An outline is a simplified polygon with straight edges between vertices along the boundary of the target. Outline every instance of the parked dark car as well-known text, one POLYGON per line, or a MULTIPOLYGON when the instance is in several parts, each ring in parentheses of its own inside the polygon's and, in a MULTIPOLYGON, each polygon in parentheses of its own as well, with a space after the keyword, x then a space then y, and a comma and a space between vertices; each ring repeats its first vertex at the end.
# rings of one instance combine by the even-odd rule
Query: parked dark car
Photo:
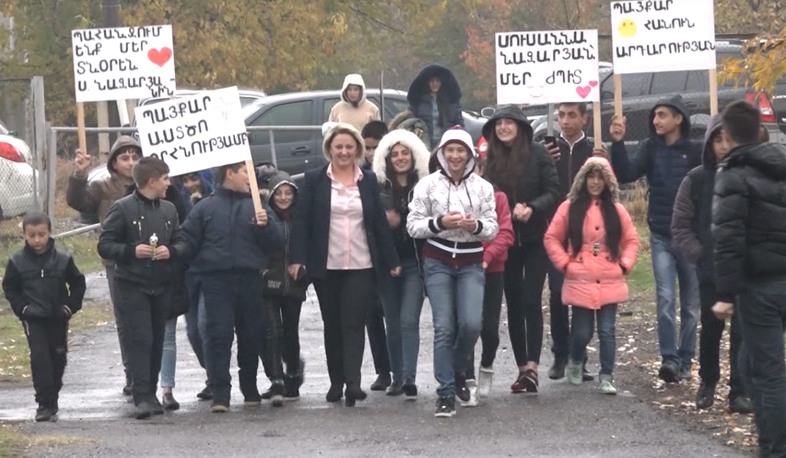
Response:
MULTIPOLYGON (((650 136, 649 113, 658 99, 667 94, 681 94, 691 115, 692 130, 691 137, 702 138, 710 117, 709 76, 706 70, 630 74, 622 75, 623 112, 627 119, 626 142, 638 142, 650 136)), ((728 103, 746 98, 760 108, 762 123, 770 133, 772 141, 778 141, 782 138, 786 138, 786 120, 782 121, 780 128, 770 97, 764 94, 757 95, 754 91, 742 84, 737 88, 735 82, 731 81, 718 86, 718 106, 721 111, 728 103)), ((601 67, 601 100, 602 108, 603 142, 611 142, 608 127, 614 114, 614 82, 612 69, 601 67)), ((740 40, 716 41, 717 63, 721 63, 728 58, 742 58, 742 46, 744 42, 740 40)), ((541 116, 533 122, 536 140, 541 140, 546 134, 548 125, 545 119, 547 112, 547 105, 532 105, 524 108, 525 113, 530 117, 541 116)), ((590 103, 587 129, 590 134, 593 124, 592 105, 590 103)), ((782 117, 786 117, 786 99, 775 99, 783 104, 782 117)), ((553 127, 559 133, 559 127, 555 117, 553 127)), ((783 88, 786 94, 786 83, 783 88)))
MULTIPOLYGON (((244 118, 247 126, 320 126, 328 121, 330 111, 340 99, 340 90, 290 93, 268 96, 244 108, 244 118)), ((322 150, 322 130, 312 128, 307 130, 277 131, 273 134, 278 168, 293 174, 297 174, 326 163, 322 150)), ((255 163, 272 162, 270 142, 270 133, 266 131, 254 131, 249 134, 252 156, 255 163)), ((384 89, 384 121, 388 122, 397 114, 407 109, 406 92, 389 89, 384 89)), ((472 113, 463 112, 465 127, 476 142, 480 137, 484 120, 472 113)), ((380 107, 379 89, 367 89, 367 99, 380 107)))

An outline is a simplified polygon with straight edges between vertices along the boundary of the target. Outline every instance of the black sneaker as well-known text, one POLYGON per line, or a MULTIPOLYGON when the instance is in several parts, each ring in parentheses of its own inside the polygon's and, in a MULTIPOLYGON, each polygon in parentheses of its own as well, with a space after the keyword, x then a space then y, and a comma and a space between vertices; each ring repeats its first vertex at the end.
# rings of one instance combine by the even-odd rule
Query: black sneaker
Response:
POLYGON ((405 396, 409 398, 413 398, 418 396, 418 391, 417 386, 413 383, 405 383, 402 387, 405 396))
POLYGON ((130 378, 126 377, 125 385, 122 390, 122 394, 125 396, 131 396, 133 395, 132 386, 132 382, 130 378))
POLYGON ((456 396, 462 401, 466 402, 470 400, 471 395, 469 390, 467 386, 466 379, 463 375, 460 375, 455 377, 456 391, 456 396))
POLYGON ((456 412, 455 403, 455 398, 452 396, 448 396, 444 397, 440 397, 436 403, 435 417, 440 418, 447 418, 455 416, 456 412))
POLYGON ((150 397, 150 406, 151 404, 153 410, 153 414, 158 415, 162 415, 164 412, 164 407, 157 397, 158 396, 152 395, 150 397))
POLYGON ((702 382, 697 393, 696 398, 696 409, 706 409, 710 407, 714 404, 714 398, 715 394, 716 386, 715 384, 706 384, 702 382))
POLYGON ((729 413, 737 413, 745 415, 752 414, 754 410, 753 402, 748 398, 744 396, 739 396, 729 401, 729 413))
POLYGON ((585 361, 582 366, 582 381, 585 382, 590 382, 595 380, 595 378, 592 374, 587 368, 586 361, 585 361))
POLYGON ((47 422, 51 420, 54 414, 48 407, 43 404, 39 404, 39 405, 36 411, 35 420, 37 422, 47 422))
POLYGON ((399 382, 393 382, 390 387, 386 390, 386 395, 389 396, 399 396, 403 394, 404 393, 403 388, 403 384, 399 382))
POLYGON ((285 387, 283 381, 278 383, 273 383, 270 388, 271 394, 270 400, 271 404, 275 407, 280 407, 284 405, 284 400, 285 387))
POLYGON ((659 371, 659 378, 663 380, 667 383, 675 383, 679 382, 679 369, 677 364, 671 361, 664 361, 659 371))
POLYGON ((264 400, 269 400, 272 398, 273 394, 273 385, 271 382, 271 386, 268 389, 268 390, 263 393, 262 392, 261 399, 264 400))
POLYGON ((555 360, 548 373, 548 377, 552 380, 557 380, 561 379, 565 377, 565 372, 567 361, 560 359, 555 359, 555 360))
POLYGON ((227 401, 226 403, 214 400, 213 400, 212 404, 210 408, 211 413, 225 413, 229 412, 229 404, 227 401))
POLYGON ((372 391, 385 391, 391 384, 391 379, 390 374, 380 374, 377 378, 374 383, 371 384, 370 389, 372 391))
POLYGON ((295 401, 299 399, 299 387, 301 386, 302 382, 301 383, 302 378, 297 376, 286 376, 284 382, 284 397, 285 401, 295 401))
POLYGON ((211 400, 213 399, 212 390, 209 385, 206 384, 205 388, 195 396, 199 399, 203 401, 211 400))
POLYGON ((136 419, 145 419, 149 418, 153 415, 154 411, 154 406, 148 401, 143 401, 135 406, 135 410, 134 415, 136 419))
POLYGON ((174 411, 180 409, 180 404, 176 401, 171 392, 163 393, 162 399, 162 403, 165 410, 170 411, 174 411))

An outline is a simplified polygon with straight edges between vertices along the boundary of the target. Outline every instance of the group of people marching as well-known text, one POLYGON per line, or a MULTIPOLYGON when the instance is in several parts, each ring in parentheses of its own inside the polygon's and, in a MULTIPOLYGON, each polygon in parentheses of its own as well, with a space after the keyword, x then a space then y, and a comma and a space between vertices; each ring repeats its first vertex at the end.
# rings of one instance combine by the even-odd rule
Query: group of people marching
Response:
MULTIPOLYGON (((208 378, 200 399, 212 400, 211 412, 229 410, 231 381, 229 369, 233 337, 237 335, 239 383, 245 406, 297 399, 304 375, 298 335, 300 310, 310 283, 316 292, 324 325, 325 350, 330 384, 325 400, 351 406, 367 397, 360 381, 367 326, 379 378, 371 386, 393 396, 416 397, 421 311, 426 295, 431 306, 434 334, 434 374, 438 384, 435 416, 453 417, 456 397, 465 406, 474 406, 491 391, 503 293, 506 299, 511 346, 516 360, 510 391, 538 393, 543 332, 542 291, 548 275, 554 362, 547 376, 579 385, 594 378, 587 368, 587 346, 598 328, 601 393, 614 395, 615 329, 618 306, 629 298, 626 281, 640 249, 637 231, 619 196, 619 185, 647 176, 649 187, 648 219, 657 298, 658 331, 662 361, 659 377, 670 384, 691 377, 698 315, 701 319, 699 409, 711 406, 720 376, 718 356, 725 317, 732 316, 730 411, 748 413, 756 406, 760 436, 773 453, 786 445, 782 323, 786 313, 786 198, 786 154, 781 146, 761 142, 758 111, 745 101, 730 104, 709 126, 703 146, 690 140, 690 117, 678 95, 659 101, 651 111, 651 135, 631 159, 625 149, 625 118, 612 121, 610 155, 585 136, 586 104, 558 104, 560 135, 555 144, 533 143, 533 129, 519 106, 500 106, 482 129, 489 148, 483 158, 475 152, 471 137, 462 127, 459 84, 447 68, 432 64, 417 76, 407 96, 411 107, 388 126, 379 121, 379 110, 367 100, 361 75, 349 75, 324 131, 326 166, 307 172, 299 185, 282 171, 266 177, 269 196, 262 212, 254 211, 245 165, 235 164, 170 180, 165 162, 143 156, 134 138, 120 137, 111 151, 108 178, 87 183, 88 158, 80 151, 68 187, 68 204, 81 211, 97 212, 103 225, 97 251, 105 261, 127 378, 126 394, 133 396, 137 419, 179 408, 173 396, 176 319, 185 312, 189 340, 208 378), (271 386, 263 395, 257 389, 257 368, 261 359, 271 386), (675 280, 680 290, 681 324, 677 331, 675 280), (479 338, 482 349, 476 372, 474 349, 479 338), (155 396, 160 372, 163 397, 155 396)), ((23 220, 26 248, 10 259, 2 285, 13 308, 23 321, 30 345, 39 421, 54 416, 65 362, 67 319, 80 308, 85 282, 69 255, 54 247, 46 216, 30 213, 23 220)))

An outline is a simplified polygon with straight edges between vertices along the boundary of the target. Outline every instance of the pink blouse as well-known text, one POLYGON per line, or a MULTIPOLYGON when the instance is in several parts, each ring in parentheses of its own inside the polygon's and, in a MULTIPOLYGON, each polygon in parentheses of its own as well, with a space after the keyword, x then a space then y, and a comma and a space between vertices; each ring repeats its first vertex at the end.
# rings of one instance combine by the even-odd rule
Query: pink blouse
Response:
POLYGON ((331 181, 331 207, 328 246, 327 270, 358 270, 373 268, 366 232, 364 226, 363 207, 357 182, 363 178, 363 172, 356 166, 355 179, 353 185, 345 186, 334 178, 331 165, 327 170, 327 174, 331 181))

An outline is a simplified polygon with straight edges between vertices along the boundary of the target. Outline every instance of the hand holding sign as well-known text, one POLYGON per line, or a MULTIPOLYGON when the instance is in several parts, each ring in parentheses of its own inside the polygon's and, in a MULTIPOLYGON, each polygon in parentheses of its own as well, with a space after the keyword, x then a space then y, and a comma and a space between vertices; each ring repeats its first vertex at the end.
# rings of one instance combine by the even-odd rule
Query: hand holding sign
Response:
POLYGON ((77 149, 76 152, 75 167, 75 171, 79 174, 85 174, 91 168, 92 162, 88 154, 80 149, 77 149))
POLYGON ((611 137, 614 142, 619 142, 623 140, 625 136, 626 132, 626 117, 614 116, 610 128, 610 133, 611 137))

